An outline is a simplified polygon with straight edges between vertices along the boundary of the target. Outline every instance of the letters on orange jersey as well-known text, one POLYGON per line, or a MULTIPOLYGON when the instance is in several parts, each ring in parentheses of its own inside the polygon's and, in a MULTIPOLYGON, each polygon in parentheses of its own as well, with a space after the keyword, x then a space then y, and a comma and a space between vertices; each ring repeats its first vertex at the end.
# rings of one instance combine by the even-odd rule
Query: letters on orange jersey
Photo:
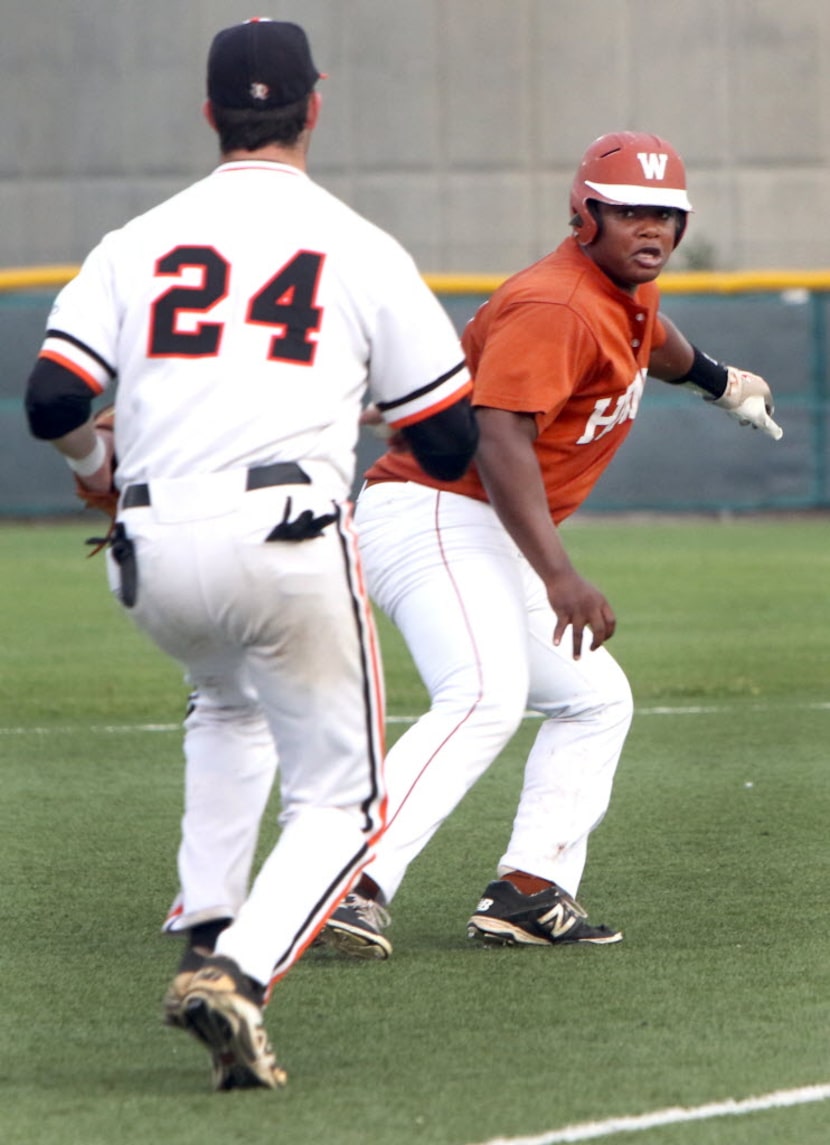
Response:
POLYGON ((628 420, 634 421, 638 411, 643 392, 646 372, 645 368, 632 382, 625 392, 615 398, 609 397, 598 399, 581 435, 577 440, 576 445, 583 445, 596 440, 615 427, 628 420))

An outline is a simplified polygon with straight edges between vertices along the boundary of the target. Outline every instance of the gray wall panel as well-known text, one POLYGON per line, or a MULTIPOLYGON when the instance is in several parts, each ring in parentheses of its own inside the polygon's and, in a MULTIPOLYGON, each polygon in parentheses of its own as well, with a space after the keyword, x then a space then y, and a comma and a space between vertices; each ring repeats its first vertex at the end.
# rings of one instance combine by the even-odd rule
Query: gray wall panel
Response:
POLYGON ((734 183, 735 213, 735 240, 746 266, 830 267, 830 166, 802 166, 784 170, 760 169, 740 172, 734 183))
POLYGON ((446 142, 445 159, 453 169, 473 172, 509 169, 513 171, 530 170, 537 154, 532 148, 531 82, 532 78, 531 39, 527 3, 512 3, 507 0, 456 0, 445 6, 442 23, 446 113, 443 131, 446 142))
POLYGON ((821 55, 821 33, 827 19, 826 5, 819 3, 790 3, 783 5, 777 0, 742 0, 734 4, 730 70, 734 78, 732 115, 734 119, 733 146, 736 161, 757 164, 798 163, 818 155, 821 145, 820 126, 824 116, 820 103, 820 75, 828 60, 821 55))
MULTIPOLYGON (((443 209, 445 191, 441 177, 435 173, 408 174, 396 172, 372 175, 360 179, 354 192, 345 187, 341 195, 363 214, 374 220, 395 215, 410 236, 409 248, 418 248, 421 268, 425 271, 445 264, 446 256, 446 214, 443 209)), ((328 180, 327 185, 334 193, 338 193, 335 182, 328 180)))
MULTIPOLYGON (((665 134, 685 154, 697 215, 690 233, 700 241, 677 251, 676 268, 707 251, 716 268, 830 265, 830 229, 815 226, 815 218, 827 218, 830 154, 830 5, 818 0, 699 0, 684 3, 655 0, 411 0, 406 5, 382 0, 271 0, 267 14, 306 24, 318 64, 331 77, 323 83, 324 113, 311 153, 312 173, 399 237, 426 269, 437 271, 507 271, 558 236, 561 201, 544 202, 544 191, 567 186, 581 152, 598 133, 632 126, 665 134), (500 187, 511 189, 500 227, 491 225, 500 187)), ((251 14, 247 0, 142 0, 5 0, 0 48, 0 207, 0 266, 79 261, 102 232, 207 171, 216 161, 215 140, 201 116, 206 51, 216 29, 251 14)))
POLYGON ((473 265, 482 230, 487 234, 493 264, 499 271, 517 267, 533 259, 532 246, 533 236, 531 202, 532 187, 517 173, 452 175, 448 181, 446 204, 448 219, 446 231, 445 261, 454 266, 473 265))
POLYGON ((347 30, 354 119, 357 125, 352 141, 353 161, 370 169, 417 170, 437 167, 443 158, 441 126, 445 116, 441 96, 441 35, 436 4, 423 2, 404 6, 352 0, 353 16, 347 30))
POLYGON ((628 3, 610 3, 606 0, 586 0, 577 6, 555 2, 534 4, 533 81, 531 103, 527 111, 537 126, 536 163, 544 168, 565 167, 571 174, 588 144, 599 134, 632 125, 631 70, 628 49, 628 3))

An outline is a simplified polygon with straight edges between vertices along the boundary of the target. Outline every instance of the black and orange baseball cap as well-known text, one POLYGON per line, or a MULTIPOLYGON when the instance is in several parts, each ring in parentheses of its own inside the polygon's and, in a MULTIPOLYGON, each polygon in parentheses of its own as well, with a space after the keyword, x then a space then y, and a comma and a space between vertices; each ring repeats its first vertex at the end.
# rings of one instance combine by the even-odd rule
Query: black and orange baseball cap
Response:
POLYGON ((220 31, 212 40, 207 63, 207 94, 212 103, 227 109, 275 109, 295 103, 304 98, 324 75, 314 65, 305 31, 296 24, 262 18, 254 18, 220 31))

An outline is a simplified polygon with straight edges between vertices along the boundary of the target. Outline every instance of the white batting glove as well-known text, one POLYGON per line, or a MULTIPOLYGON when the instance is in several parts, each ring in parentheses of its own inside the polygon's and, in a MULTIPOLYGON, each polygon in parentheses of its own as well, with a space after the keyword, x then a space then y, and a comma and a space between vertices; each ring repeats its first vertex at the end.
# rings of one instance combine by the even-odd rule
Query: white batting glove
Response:
POLYGON ((772 418, 774 407, 771 391, 766 381, 759 376, 729 365, 727 386, 723 395, 712 403, 723 409, 742 425, 750 425, 756 429, 760 429, 775 440, 779 440, 783 435, 783 430, 772 418))

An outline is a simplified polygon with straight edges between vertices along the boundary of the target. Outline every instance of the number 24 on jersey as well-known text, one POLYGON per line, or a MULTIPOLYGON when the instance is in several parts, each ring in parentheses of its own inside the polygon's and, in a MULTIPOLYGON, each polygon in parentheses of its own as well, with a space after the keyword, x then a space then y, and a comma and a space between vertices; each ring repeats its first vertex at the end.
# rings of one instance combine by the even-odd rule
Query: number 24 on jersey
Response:
MULTIPOLYGON (((201 246, 178 246, 157 261, 155 270, 158 277, 180 275, 184 269, 197 268, 201 273, 201 281, 194 285, 177 284, 160 295, 152 305, 148 356, 155 357, 204 357, 219 354, 223 330, 222 322, 199 322, 192 331, 181 330, 180 316, 184 314, 206 314, 227 296, 231 273, 230 264, 214 248, 201 246)), ((317 343, 308 336, 320 328, 322 312, 315 302, 324 255, 309 251, 299 251, 249 299, 246 322, 276 328, 267 356, 270 360, 312 365, 317 343)))

